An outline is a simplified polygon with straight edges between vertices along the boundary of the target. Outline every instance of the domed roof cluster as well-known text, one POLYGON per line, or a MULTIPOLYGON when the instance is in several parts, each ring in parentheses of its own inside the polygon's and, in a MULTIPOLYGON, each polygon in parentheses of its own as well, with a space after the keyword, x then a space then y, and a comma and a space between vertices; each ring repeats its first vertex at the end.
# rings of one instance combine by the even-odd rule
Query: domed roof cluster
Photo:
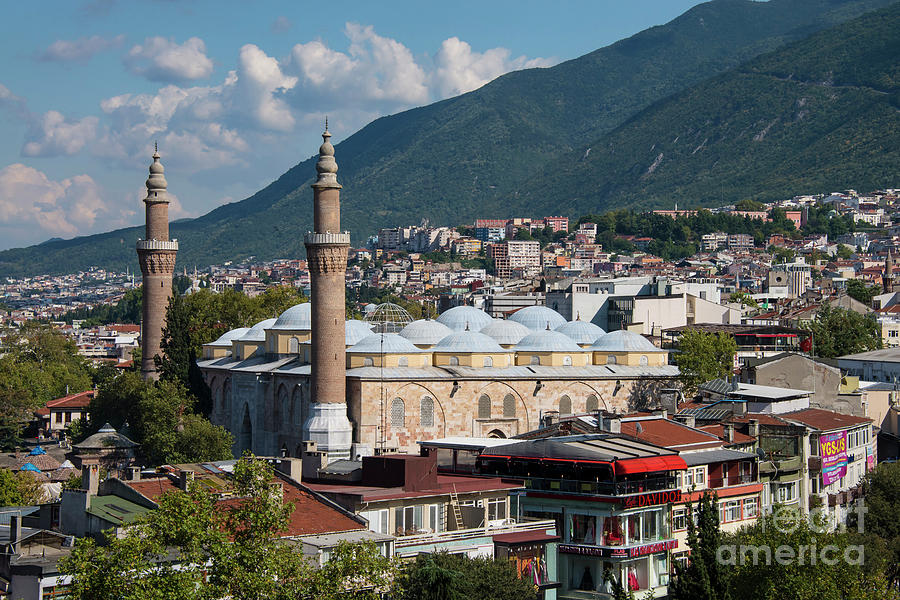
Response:
POLYGON ((422 319, 411 322, 398 333, 415 345, 434 345, 453 332, 451 329, 439 321, 427 319, 422 319))
POLYGON ((520 351, 543 352, 572 352, 576 353, 585 351, 573 340, 564 334, 554 331, 546 329, 542 331, 535 331, 526 336, 515 346, 515 350, 520 351))
POLYGON ((471 331, 479 331, 491 322, 492 318, 486 312, 470 306, 458 306, 450 309, 441 314, 436 320, 454 331, 463 331, 467 329, 471 331))
POLYGON ((370 324, 359 320, 347 320, 345 324, 345 331, 346 345, 351 346, 357 343, 366 337, 373 335, 370 324))
POLYGON ((378 354, 382 353, 391 354, 398 354, 419 353, 423 351, 416 347, 413 343, 396 333, 374 333, 365 337, 351 347, 346 350, 350 353, 378 354))
POLYGON ((311 317, 311 304, 308 302, 295 305, 282 312, 270 329, 281 330, 311 330, 312 326, 311 317))
POLYGON ((552 330, 558 328, 566 323, 565 319, 557 312, 545 306, 530 306, 521 309, 513 313, 508 319, 519 323, 527 327, 533 331, 540 331, 548 328, 552 330))
POLYGON ((527 327, 515 321, 500 319, 493 319, 491 323, 482 328, 480 332, 494 339, 498 344, 507 345, 514 345, 518 343, 531 332, 527 327))
POLYGON ((465 331, 455 332, 447 336, 434 346, 432 350, 436 352, 459 353, 502 353, 506 352, 494 339, 482 333, 469 330, 465 331))
POLYGON ((608 352, 655 352, 660 350, 642 335, 626 330, 618 330, 610 333, 603 336, 593 343, 590 349, 595 351, 608 352))
POLYGON ((271 328, 276 323, 277 319, 273 318, 266 319, 255 324, 241 337, 237 339, 237 341, 244 342, 265 342, 265 330, 271 328))
POLYGON ((222 335, 217 339, 209 344, 208 345, 220 347, 226 347, 231 348, 233 340, 239 339, 247 333, 251 329, 247 327, 242 327, 228 331, 222 335))
POLYGON ((591 345, 607 333, 598 326, 592 323, 578 320, 567 322, 562 325, 555 328, 555 331, 562 333, 575 341, 579 345, 591 345))

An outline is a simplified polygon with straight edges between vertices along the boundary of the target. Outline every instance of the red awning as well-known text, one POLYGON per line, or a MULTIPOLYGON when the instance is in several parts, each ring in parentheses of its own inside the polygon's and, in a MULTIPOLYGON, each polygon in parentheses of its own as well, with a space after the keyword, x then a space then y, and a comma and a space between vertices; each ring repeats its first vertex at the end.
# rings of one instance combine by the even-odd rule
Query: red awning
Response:
POLYGON ((684 459, 677 455, 663 455, 665 456, 627 459, 616 461, 614 465, 616 475, 623 475, 678 470, 682 470, 688 468, 684 459))

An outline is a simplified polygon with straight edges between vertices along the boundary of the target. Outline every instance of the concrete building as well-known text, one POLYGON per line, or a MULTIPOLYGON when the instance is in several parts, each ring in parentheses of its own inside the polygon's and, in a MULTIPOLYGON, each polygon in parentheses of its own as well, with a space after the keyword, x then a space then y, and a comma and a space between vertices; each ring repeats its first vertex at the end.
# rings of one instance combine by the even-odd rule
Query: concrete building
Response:
POLYGON ((517 275, 525 277, 537 275, 541 270, 541 255, 539 241, 530 241, 508 240, 504 242, 487 245, 487 258, 494 260, 496 276, 502 278, 509 278, 517 275))
POLYGON ((326 127, 316 166, 317 180, 313 185, 314 231, 306 234, 305 244, 311 281, 311 364, 310 385, 311 405, 308 419, 304 424, 304 440, 313 441, 335 460, 350 457, 352 428, 347 415, 345 365, 345 283, 350 234, 340 230, 340 186, 336 176, 338 168, 326 123, 326 127))
POLYGON ((147 196, 143 201, 146 207, 146 221, 145 238, 137 241, 136 246, 143 280, 141 345, 142 355, 141 374, 146 379, 158 379, 154 358, 161 353, 161 342, 167 306, 172 293, 171 287, 178 245, 177 240, 169 240, 167 182, 164 175, 164 168, 160 161, 158 150, 153 153, 153 162, 149 168, 150 175, 146 182, 147 196))

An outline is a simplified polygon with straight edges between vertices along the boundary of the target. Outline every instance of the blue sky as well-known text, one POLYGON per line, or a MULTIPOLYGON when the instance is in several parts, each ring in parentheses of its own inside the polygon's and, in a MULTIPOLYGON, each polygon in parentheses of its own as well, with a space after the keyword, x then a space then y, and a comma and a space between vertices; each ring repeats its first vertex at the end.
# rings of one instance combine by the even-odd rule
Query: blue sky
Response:
POLYGON ((96 0, 5 3, 0 47, 0 249, 38 243, 52 237, 68 238, 142 223, 142 190, 154 140, 159 142, 173 201, 171 219, 198 216, 221 204, 244 199, 317 150, 325 113, 336 142, 348 136, 373 119, 469 91, 512 69, 550 66, 586 53, 651 26, 665 23, 699 2, 692 0, 567 1, 343 2, 273 1, 255 2, 147 0, 140 2, 96 0))

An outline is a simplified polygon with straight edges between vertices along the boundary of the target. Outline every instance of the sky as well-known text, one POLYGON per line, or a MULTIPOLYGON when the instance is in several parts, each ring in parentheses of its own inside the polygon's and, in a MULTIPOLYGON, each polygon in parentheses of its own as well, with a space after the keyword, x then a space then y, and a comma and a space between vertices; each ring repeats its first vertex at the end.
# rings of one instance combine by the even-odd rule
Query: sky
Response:
POLYGON ((456 0, 452 2, 393 1, 365 2, 150 0, 136 2, 115 0, 43 1, 6 3, 0 31, 0 249, 32 245, 53 238, 68 238, 142 224, 147 168, 157 141, 169 184, 171 220, 200 216, 222 204, 243 200, 276 179, 289 168, 317 152, 326 115, 336 144, 374 119, 473 90, 507 72, 524 68, 550 67, 672 19, 699 2, 695 0, 485 1, 456 0))

